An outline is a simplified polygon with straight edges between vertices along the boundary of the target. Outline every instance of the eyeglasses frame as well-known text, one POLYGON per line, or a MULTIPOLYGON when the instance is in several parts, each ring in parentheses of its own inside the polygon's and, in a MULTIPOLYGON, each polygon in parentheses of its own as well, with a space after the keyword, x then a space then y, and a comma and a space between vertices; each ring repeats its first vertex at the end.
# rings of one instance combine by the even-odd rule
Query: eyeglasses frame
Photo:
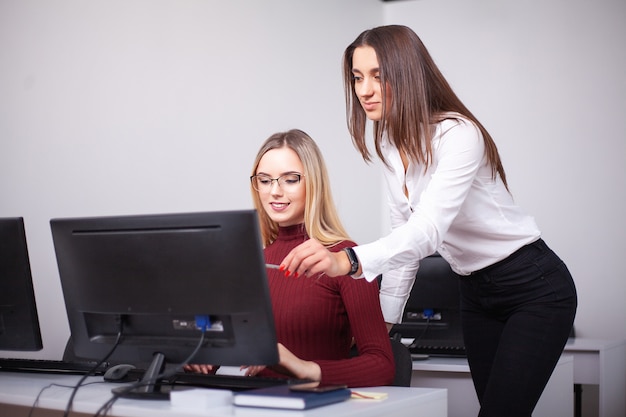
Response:
POLYGON ((259 190, 256 186, 255 178, 262 177, 266 178, 266 179, 270 180, 270 184, 268 190, 271 190, 274 180, 281 189, 283 189, 279 180, 285 176, 294 175, 298 177, 298 184, 300 184, 302 179, 305 175, 297 172, 290 172, 282 175, 276 178, 272 178, 267 175, 263 174, 258 174, 250 176, 251 186, 258 192, 264 192, 263 190, 259 190))

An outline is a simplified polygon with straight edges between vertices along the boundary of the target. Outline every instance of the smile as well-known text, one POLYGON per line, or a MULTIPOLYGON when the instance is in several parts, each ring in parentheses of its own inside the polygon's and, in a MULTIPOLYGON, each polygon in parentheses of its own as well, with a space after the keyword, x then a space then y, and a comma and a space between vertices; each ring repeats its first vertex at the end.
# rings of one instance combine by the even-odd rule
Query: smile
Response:
POLYGON ((273 202, 269 204, 271 205, 273 209, 277 210, 281 210, 285 208, 290 204, 288 203, 281 203, 273 202))

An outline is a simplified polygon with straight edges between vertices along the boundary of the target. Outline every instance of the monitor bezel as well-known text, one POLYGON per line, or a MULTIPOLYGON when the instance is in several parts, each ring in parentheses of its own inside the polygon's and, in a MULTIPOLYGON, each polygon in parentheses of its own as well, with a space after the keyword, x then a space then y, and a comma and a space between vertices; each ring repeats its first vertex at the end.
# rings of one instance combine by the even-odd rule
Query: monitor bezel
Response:
POLYGON ((138 335, 152 316, 171 326, 175 317, 183 320, 200 316, 231 318, 232 343, 224 345, 210 330, 205 333, 205 342, 194 358, 195 363, 208 363, 216 365, 272 365, 278 362, 277 343, 257 214, 255 210, 236 210, 190 213, 152 214, 51 219, 50 223, 75 356, 83 359, 98 360, 104 357, 116 343, 110 329, 116 329, 116 315, 126 322, 123 339, 110 357, 110 363, 127 363, 146 368, 157 353, 164 355, 167 364, 177 364, 191 353, 199 339, 200 332, 192 326, 179 332, 150 335, 142 341, 138 335), (108 333, 94 336, 88 329, 93 330, 94 323, 109 329, 108 333), (188 274, 180 274, 175 279, 161 270, 184 270, 188 274), (203 267, 211 270, 214 278, 210 280, 196 269, 203 267), (218 252, 208 261, 197 256, 210 250, 218 252), (138 251, 131 256, 125 256, 119 245, 138 251), (88 322, 88 314, 104 317, 101 321, 88 322), (128 278, 129 270, 123 268, 134 268, 134 280, 128 278), (142 244, 130 243, 134 239, 144 240, 142 244), (186 245, 184 250, 177 250, 176 245, 186 245), (125 264, 135 260, 134 266, 125 264))

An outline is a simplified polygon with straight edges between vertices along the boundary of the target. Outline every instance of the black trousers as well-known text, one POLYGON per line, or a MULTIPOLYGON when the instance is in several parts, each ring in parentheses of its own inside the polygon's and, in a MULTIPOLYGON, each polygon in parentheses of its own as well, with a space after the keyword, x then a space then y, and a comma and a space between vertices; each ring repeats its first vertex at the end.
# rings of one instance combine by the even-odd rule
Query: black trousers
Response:
POLYGON ((572 328, 577 306, 577 296, 574 282, 566 264, 540 239, 517 251, 504 260, 460 279, 461 309, 464 340, 473 381, 480 404, 479 417, 530 417, 559 359, 572 328))

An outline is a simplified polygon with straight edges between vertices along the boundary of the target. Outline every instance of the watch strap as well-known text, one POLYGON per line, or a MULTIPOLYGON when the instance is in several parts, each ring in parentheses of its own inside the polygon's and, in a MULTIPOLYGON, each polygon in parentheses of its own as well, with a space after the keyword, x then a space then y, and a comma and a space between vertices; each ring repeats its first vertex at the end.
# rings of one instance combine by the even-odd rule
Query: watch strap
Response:
POLYGON ((359 268, 359 262, 355 252, 352 247, 347 247, 342 250, 346 253, 351 266, 351 268, 348 274, 349 275, 353 275, 357 273, 359 268))

